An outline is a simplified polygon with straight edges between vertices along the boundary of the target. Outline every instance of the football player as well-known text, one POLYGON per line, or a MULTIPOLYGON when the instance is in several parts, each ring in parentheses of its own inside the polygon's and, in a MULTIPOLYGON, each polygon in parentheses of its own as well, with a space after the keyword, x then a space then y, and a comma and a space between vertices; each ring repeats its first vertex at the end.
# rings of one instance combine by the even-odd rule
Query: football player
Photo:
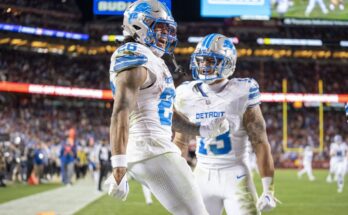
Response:
POLYGON ((338 189, 336 190, 340 193, 343 192, 344 183, 344 179, 346 171, 347 162, 348 156, 348 148, 346 144, 347 143, 344 143, 341 136, 340 135, 336 135, 335 138, 335 143, 337 144, 332 145, 330 149, 330 155, 336 157, 336 165, 335 172, 337 179, 337 185, 338 189))
POLYGON ((315 179, 315 178, 312 173, 312 166, 313 152, 313 148, 311 145, 307 145, 304 149, 302 157, 302 161, 303 169, 297 173, 299 178, 301 178, 303 174, 307 173, 307 175, 310 181, 314 181, 315 179))
POLYGON ((333 141, 330 145, 330 157, 329 170, 329 174, 326 179, 327 182, 330 183, 333 181, 333 176, 336 182, 337 180, 337 175, 334 173, 336 173, 337 165, 337 159, 338 159, 336 154, 335 151, 337 147, 338 143, 342 141, 342 137, 339 135, 335 135, 333 141))
POLYGON ((115 51, 111 58, 110 73, 110 81, 112 90, 114 94, 114 104, 111 119, 110 131, 112 174, 105 183, 109 185, 109 195, 125 200, 129 191, 129 185, 125 176, 126 171, 136 180, 148 187, 165 208, 172 214, 207 214, 202 199, 190 168, 181 156, 180 151, 171 141, 172 133, 172 128, 179 131, 207 137, 216 136, 228 130, 228 121, 224 119, 218 119, 207 125, 200 126, 190 122, 181 115, 173 110, 173 104, 176 93, 170 71, 161 57, 165 54, 172 54, 177 42, 176 29, 177 25, 166 5, 156 0, 138 0, 127 8, 124 14, 123 25, 124 44, 115 51))
POLYGON ((309 0, 308 3, 308 4, 305 11, 305 16, 308 17, 309 17, 311 13, 315 7, 316 4, 318 4, 323 14, 328 14, 328 9, 327 9, 323 0, 309 0))
MULTIPOLYGON (((194 173, 202 194, 204 202, 210 215, 221 215, 224 208, 228 215, 253 214, 259 214, 263 211, 268 211, 276 207, 276 200, 274 196, 274 166, 271 151, 266 132, 266 125, 260 107, 260 97, 259 86, 255 80, 238 78, 228 79, 234 72, 238 53, 230 39, 220 34, 211 34, 206 36, 197 46, 191 57, 190 65, 194 81, 184 83, 177 88, 177 96, 175 104, 175 108, 189 118, 191 122, 203 125, 219 118, 225 117, 229 120, 230 130, 214 138, 197 135, 197 147, 196 152, 198 161, 194 173), (263 192, 258 202, 257 193, 247 164, 248 154, 247 149, 250 141, 256 154, 259 171, 262 178, 263 192)), ((187 134, 176 133, 174 141, 178 146, 188 142, 187 134)))
POLYGON ((345 9, 344 4, 344 0, 330 0, 330 4, 329 6, 330 10, 334 11, 336 7, 337 5, 339 9, 343 11, 345 9))

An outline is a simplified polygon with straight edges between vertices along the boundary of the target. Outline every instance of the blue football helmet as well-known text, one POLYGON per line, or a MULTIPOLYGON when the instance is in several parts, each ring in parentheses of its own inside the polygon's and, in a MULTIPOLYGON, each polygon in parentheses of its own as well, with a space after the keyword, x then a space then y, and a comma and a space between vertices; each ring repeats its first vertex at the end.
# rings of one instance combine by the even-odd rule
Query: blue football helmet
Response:
POLYGON ((166 5, 162 3, 157 0, 138 0, 129 6, 124 13, 123 26, 123 34, 125 37, 129 36, 135 39, 135 41, 148 46, 156 55, 161 57, 165 53, 172 54, 176 46, 177 42, 177 35, 176 31, 177 27, 177 23, 175 22, 170 10, 166 5))
POLYGON ((207 83, 211 83, 215 81, 220 79, 227 78, 233 74, 235 70, 237 58, 237 52, 235 47, 230 39, 223 35, 219 34, 209 34, 203 38, 203 40, 198 43, 194 52, 191 56, 190 66, 192 73, 193 79, 197 80, 201 80, 207 83))
POLYGON ((343 139, 341 135, 335 135, 334 138, 334 142, 337 143, 342 143, 343 141, 343 139))

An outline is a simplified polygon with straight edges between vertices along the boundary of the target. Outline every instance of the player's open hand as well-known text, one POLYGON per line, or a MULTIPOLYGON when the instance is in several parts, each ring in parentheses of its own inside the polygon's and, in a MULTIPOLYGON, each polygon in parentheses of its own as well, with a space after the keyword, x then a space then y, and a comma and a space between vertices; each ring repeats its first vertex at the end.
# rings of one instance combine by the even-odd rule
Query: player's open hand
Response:
POLYGON ((257 207, 260 212, 266 212, 270 211, 276 207, 277 203, 280 203, 280 201, 274 197, 273 193, 271 192, 264 192, 259 199, 257 203, 257 207))
POLYGON ((109 176, 105 182, 105 185, 109 185, 108 192, 109 195, 114 197, 123 201, 125 201, 129 192, 129 187, 126 174, 126 168, 120 167, 119 168, 115 168, 113 171, 113 174, 109 176))
POLYGON ((226 133, 229 129, 229 124, 228 120, 224 117, 220 117, 222 118, 217 118, 211 121, 207 124, 200 127, 200 134, 202 137, 206 137, 210 138, 218 136, 221 134, 226 133))

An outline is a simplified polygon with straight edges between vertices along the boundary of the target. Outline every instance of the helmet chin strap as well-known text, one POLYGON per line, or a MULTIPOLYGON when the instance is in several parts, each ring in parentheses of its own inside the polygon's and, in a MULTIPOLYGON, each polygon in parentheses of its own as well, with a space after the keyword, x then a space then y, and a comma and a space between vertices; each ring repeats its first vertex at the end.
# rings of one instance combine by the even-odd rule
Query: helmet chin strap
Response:
POLYGON ((218 79, 212 79, 210 80, 203 80, 204 83, 209 85, 210 84, 214 83, 216 80, 220 80, 218 79))
POLYGON ((182 66, 178 64, 175 58, 174 52, 171 56, 170 54, 172 62, 175 67, 175 73, 183 73, 184 71, 182 66))
POLYGON ((211 80, 211 83, 209 83, 203 82, 206 83, 202 85, 202 86, 205 91, 209 93, 210 92, 218 93, 222 91, 225 87, 228 82, 228 80, 223 78, 219 79, 211 80))
POLYGON ((199 74, 198 77, 199 75, 199 79, 203 81, 204 83, 209 84, 210 84, 218 80, 222 79, 222 77, 220 78, 215 75, 205 75, 199 74))
POLYGON ((155 43, 154 45, 153 45, 149 47, 154 54, 159 57, 162 57, 163 56, 165 52, 162 50, 156 47, 155 43))

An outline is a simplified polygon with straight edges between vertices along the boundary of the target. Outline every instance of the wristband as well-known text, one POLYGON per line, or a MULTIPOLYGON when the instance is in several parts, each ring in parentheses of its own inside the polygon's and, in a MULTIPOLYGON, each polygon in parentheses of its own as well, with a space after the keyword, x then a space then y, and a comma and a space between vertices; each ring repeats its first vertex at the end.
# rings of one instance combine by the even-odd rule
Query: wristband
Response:
POLYGON ((260 180, 262 180, 263 192, 267 192, 269 191, 273 192, 274 191, 273 184, 273 177, 264 177, 260 180))
POLYGON ((112 168, 121 167, 127 167, 127 162, 126 155, 113 155, 110 160, 111 160, 111 162, 112 168))

